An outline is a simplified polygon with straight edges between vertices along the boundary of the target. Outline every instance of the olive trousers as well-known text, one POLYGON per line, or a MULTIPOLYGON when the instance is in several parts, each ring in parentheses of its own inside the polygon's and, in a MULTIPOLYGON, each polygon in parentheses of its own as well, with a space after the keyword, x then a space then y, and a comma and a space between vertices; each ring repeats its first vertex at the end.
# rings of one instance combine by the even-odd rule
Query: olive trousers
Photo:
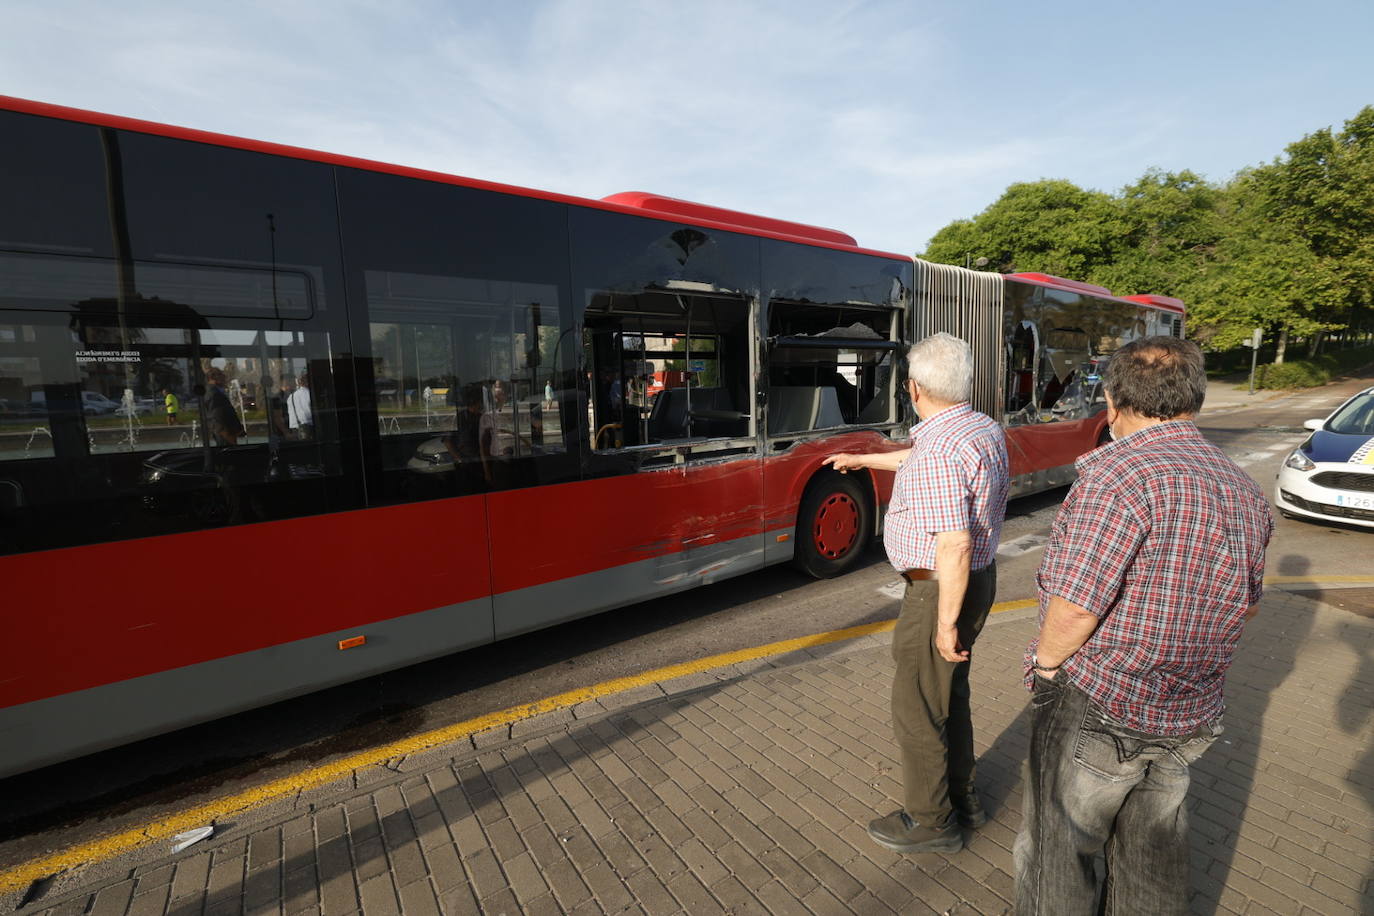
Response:
MULTIPOLYGON (((894 731, 901 757, 905 812, 922 826, 944 827, 953 815, 950 793, 962 794, 973 786, 975 763, 970 706, 969 670, 972 660, 956 663, 945 660, 934 646, 937 619, 938 581, 908 581, 891 648, 896 665, 892 697, 894 731)), ((994 563, 971 573, 956 625, 961 645, 972 653, 973 645, 985 622, 995 597, 996 572, 994 563)))

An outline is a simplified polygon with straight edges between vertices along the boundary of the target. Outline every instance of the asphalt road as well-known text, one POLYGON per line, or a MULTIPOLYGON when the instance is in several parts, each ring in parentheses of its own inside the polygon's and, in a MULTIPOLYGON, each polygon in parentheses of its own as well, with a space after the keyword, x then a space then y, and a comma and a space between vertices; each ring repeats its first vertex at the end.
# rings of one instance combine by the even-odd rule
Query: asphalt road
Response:
MULTIPOLYGON (((879 546, 862 568, 837 580, 813 581, 787 568, 775 568, 661 600, 645 603, 52 767, 0 782, 0 869, 105 834, 139 826, 212 797, 240 791, 405 736, 610 679, 723 652, 893 618, 900 593, 879 546)), ((1282 459, 1303 439, 1302 420, 1326 414, 1350 393, 1372 383, 1366 377, 1299 394, 1242 396, 1224 390, 1198 421, 1205 433, 1247 469, 1268 493, 1282 459)), ((1313 578, 1374 573, 1374 531, 1280 519, 1270 554, 1270 575, 1313 578)), ((999 559, 999 602, 1031 598, 1043 542, 1065 490, 1015 500, 1010 504, 999 559)), ((1374 588, 1323 587, 1313 595, 1355 613, 1374 614, 1374 588)))

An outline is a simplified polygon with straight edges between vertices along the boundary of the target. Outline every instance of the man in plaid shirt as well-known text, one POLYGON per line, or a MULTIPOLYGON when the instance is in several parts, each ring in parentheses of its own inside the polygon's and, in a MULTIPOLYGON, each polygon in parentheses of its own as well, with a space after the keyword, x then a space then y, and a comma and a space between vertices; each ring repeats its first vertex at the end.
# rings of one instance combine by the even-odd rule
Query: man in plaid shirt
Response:
POLYGON ((884 846, 902 852, 956 852, 964 845, 960 827, 979 827, 987 818, 974 789, 974 757, 968 680, 970 652, 992 606, 996 582, 994 559, 1010 486, 1005 436, 998 422, 971 409, 972 359, 968 344, 942 332, 913 345, 908 355, 908 393, 922 421, 912 429, 910 450, 868 455, 834 455, 826 460, 838 470, 869 468, 897 471, 885 521, 885 543, 889 559, 908 584, 892 640, 896 670, 893 689, 894 729, 903 760, 903 808, 869 823, 869 836, 884 846))
POLYGON ((1184 806, 1190 766, 1221 732, 1223 680, 1245 621, 1257 608, 1273 519, 1260 487, 1219 449, 1204 440, 1192 419, 1203 403, 1206 382, 1201 351, 1194 344, 1169 336, 1133 341, 1114 353, 1106 372, 1107 417, 1115 440, 1077 461, 1078 478, 1059 511, 1037 578, 1040 595, 1040 632, 1026 654, 1026 680, 1032 694, 1032 730, 1022 827, 1015 846, 1017 913, 1065 916, 1098 912, 1094 859, 1106 854, 1106 913, 1182 914, 1188 911, 1187 821, 1184 806))

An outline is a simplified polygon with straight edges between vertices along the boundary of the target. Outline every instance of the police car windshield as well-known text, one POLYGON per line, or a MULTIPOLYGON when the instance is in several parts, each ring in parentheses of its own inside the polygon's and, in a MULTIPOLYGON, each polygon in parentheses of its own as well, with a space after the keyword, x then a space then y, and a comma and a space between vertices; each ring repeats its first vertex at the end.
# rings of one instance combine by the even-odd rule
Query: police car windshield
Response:
POLYGON ((1342 407, 1327 421, 1326 428, 1332 432, 1350 434, 1374 435, 1374 388, 1356 397, 1342 407))

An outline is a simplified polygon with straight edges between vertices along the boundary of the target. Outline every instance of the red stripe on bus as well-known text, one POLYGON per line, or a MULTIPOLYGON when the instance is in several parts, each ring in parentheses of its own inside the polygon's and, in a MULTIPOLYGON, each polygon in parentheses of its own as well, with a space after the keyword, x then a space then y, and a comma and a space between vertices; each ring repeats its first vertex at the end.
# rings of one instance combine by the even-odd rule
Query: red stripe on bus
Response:
POLYGON ((7 606, 13 610, 6 629, 11 668, 0 675, 0 707, 4 707, 478 598, 490 593, 483 497, 470 497, 56 550, 4 558, 7 606))

